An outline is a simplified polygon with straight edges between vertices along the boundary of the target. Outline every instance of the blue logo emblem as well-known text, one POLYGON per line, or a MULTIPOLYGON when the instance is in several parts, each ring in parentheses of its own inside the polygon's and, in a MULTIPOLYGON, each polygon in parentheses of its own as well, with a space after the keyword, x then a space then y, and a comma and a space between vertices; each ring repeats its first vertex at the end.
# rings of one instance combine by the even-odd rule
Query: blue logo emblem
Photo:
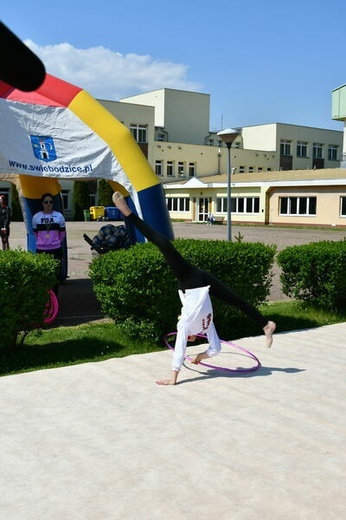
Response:
POLYGON ((50 136, 38 136, 30 135, 31 142, 33 149, 34 154, 37 159, 47 162, 53 161, 57 159, 53 138, 50 136))

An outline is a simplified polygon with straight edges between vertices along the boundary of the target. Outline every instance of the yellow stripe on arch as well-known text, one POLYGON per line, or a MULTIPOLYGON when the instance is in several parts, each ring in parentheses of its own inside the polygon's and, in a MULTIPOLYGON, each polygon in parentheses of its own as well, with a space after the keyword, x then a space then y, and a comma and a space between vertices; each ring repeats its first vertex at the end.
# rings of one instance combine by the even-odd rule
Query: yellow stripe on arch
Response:
POLYGON ((59 194, 61 190, 60 184, 56 178, 39 177, 26 175, 19 175, 20 184, 23 196, 29 199, 40 199, 44 193, 51 193, 53 196, 59 194))
POLYGON ((146 159, 137 143, 129 130, 89 94, 83 90, 75 96, 69 105, 70 109, 91 129, 102 139, 106 142, 112 151, 134 188, 138 192, 158 184, 160 182, 146 159))

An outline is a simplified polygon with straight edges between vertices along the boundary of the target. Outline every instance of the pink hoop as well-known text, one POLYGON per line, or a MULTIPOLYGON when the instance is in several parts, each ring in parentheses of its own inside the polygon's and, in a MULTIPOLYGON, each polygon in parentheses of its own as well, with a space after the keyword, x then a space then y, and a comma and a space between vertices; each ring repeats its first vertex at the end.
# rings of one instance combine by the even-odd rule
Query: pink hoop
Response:
MULTIPOLYGON (((241 368, 235 369, 224 367, 216 366, 202 362, 198 364, 210 368, 222 371, 236 373, 244 373, 253 372, 257 370, 262 366, 258 358, 252 353, 244 348, 229 341, 221 340, 221 342, 226 344, 243 352, 249 357, 256 361, 256 365, 252 367, 248 368, 241 368)), ((174 351, 174 347, 168 342, 168 338, 173 337, 171 336, 176 336, 177 332, 172 332, 165 335, 164 340, 166 345, 170 350, 174 351)), ((195 336, 205 339, 207 337, 203 334, 198 334, 195 336)), ((193 358, 185 354, 185 359, 192 361, 193 358)))
POLYGON ((55 319, 58 313, 59 306, 57 297, 53 290, 49 289, 51 290, 46 291, 48 292, 48 299, 44 312, 44 324, 48 324, 52 323, 55 319))

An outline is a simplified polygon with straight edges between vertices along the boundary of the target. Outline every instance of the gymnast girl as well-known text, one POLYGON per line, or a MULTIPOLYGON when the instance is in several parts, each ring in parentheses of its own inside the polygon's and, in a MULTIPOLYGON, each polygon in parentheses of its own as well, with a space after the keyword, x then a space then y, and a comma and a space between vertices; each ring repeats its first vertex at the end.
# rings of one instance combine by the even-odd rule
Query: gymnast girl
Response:
POLYGON ((207 350, 196 355, 192 363, 197 364, 203 360, 217 355, 221 349, 221 343, 213 322, 213 310, 210 295, 214 296, 239 309, 257 322, 263 330, 266 337, 266 347, 271 347, 276 326, 275 322, 269 321, 252 305, 237 295, 214 276, 207 272, 194 266, 182 257, 168 238, 154 230, 131 210, 120 192, 114 192, 113 197, 113 203, 119 209, 126 219, 136 227, 147 239, 158 247, 178 281, 178 290, 182 305, 181 316, 177 325, 177 331, 172 366, 172 374, 170 378, 156 381, 160 385, 175 385, 180 371, 184 361, 187 343, 196 339, 197 334, 206 334, 209 345, 207 350))

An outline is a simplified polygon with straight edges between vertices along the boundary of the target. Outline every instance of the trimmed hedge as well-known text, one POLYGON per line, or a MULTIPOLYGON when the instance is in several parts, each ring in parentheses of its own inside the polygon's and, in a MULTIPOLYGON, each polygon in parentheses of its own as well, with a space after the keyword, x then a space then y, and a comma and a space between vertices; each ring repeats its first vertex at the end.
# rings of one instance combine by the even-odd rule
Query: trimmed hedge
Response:
POLYGON ((22 343, 27 332, 43 323, 44 310, 47 300, 47 289, 53 287, 57 282, 57 270, 60 263, 49 255, 42 254, 38 255, 19 250, 0 251, 0 271, 1 275, 0 290, 0 352, 4 353, 16 346, 20 335, 22 335, 22 343))
MULTIPOLYGON (((89 274, 93 282, 95 294, 100 303, 104 314, 114 320, 128 336, 159 341, 165 333, 176 330, 176 323, 181 307, 177 289, 177 282, 159 251, 152 243, 137 244, 128 250, 121 250, 96 257, 91 263, 89 274)), ((256 305, 264 302, 270 291, 272 276, 271 270, 277 246, 269 246, 259 243, 236 243, 221 241, 206 241, 190 239, 179 239, 174 242, 175 246, 191 263, 212 273, 245 299, 256 305)), ((215 321, 221 337, 228 337, 240 312, 214 299, 215 321)))
POLYGON ((287 247, 278 254, 277 261, 282 270, 280 278, 282 285, 283 292, 287 295, 296 299, 308 302, 317 306, 333 310, 342 309, 346 307, 346 275, 345 271, 346 261, 346 240, 341 241, 324 241, 312 243, 304 245, 287 247))

